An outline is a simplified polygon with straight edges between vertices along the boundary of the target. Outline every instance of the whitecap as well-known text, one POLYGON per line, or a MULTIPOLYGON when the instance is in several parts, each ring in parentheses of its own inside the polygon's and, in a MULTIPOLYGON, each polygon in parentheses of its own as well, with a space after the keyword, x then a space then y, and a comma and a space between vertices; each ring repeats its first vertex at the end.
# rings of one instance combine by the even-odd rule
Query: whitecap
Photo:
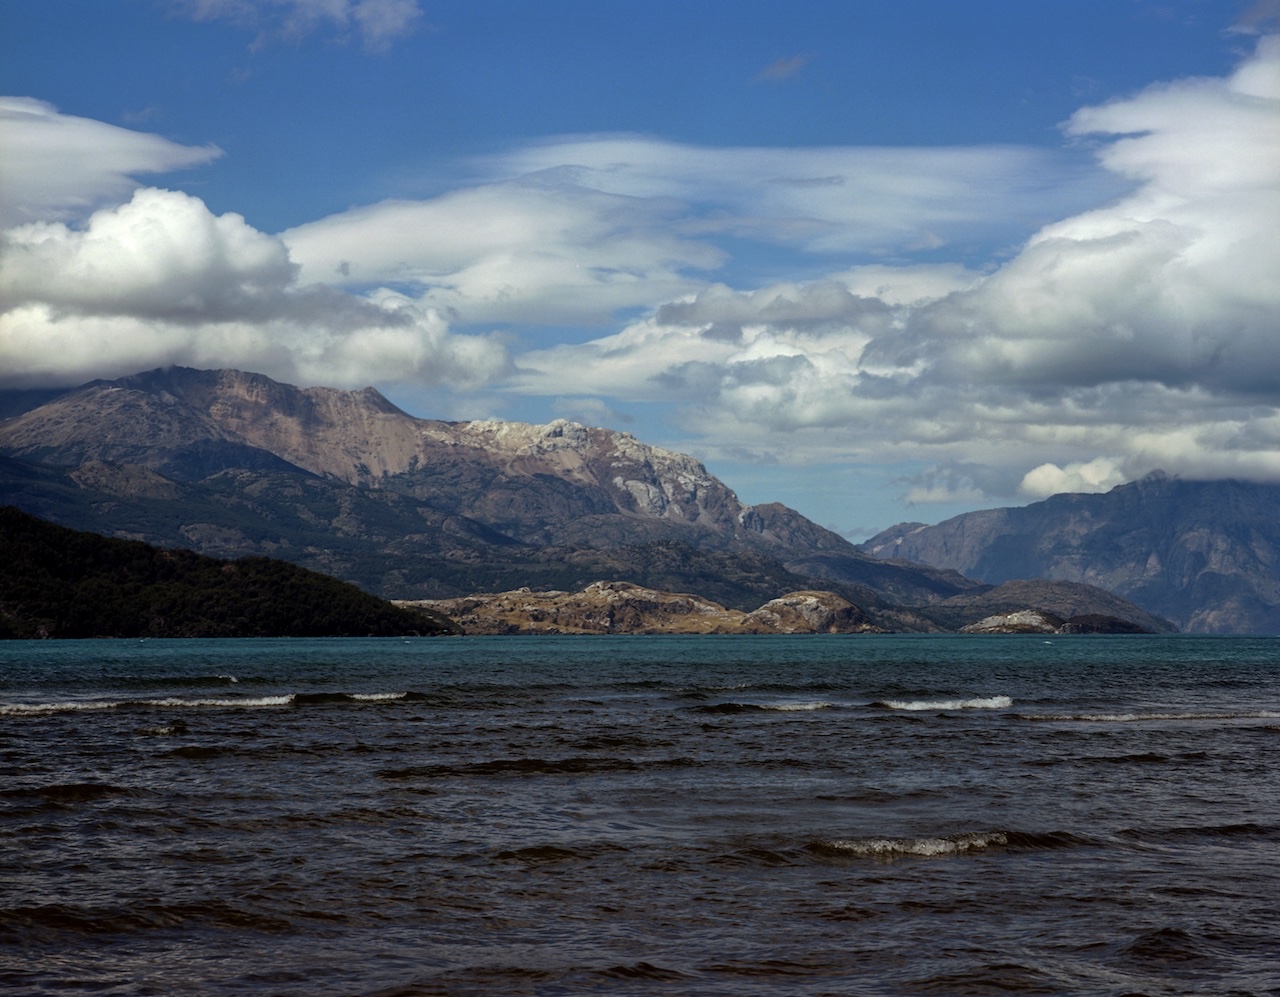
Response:
POLYGON ((785 702, 761 704, 761 709, 785 712, 806 711, 814 711, 832 708, 835 704, 825 701, 809 701, 805 702, 785 702))
POLYGON ((837 839, 818 842, 816 847, 820 850, 871 858, 889 858, 909 856, 931 857, 945 855, 951 855, 1009 845, 1008 835, 1002 831, 972 832, 943 837, 902 838, 837 839))
POLYGON ((892 700, 880 701, 876 705, 895 710, 912 711, 923 711, 934 710, 945 711, 971 709, 1001 709, 1010 707, 1013 701, 1010 697, 1001 695, 993 697, 943 700, 892 700))
POLYGON ((56 713, 101 710, 114 708, 122 704, 118 701, 95 701, 68 701, 41 703, 17 703, 0 705, 0 715, 18 716, 23 715, 40 715, 56 713))
POLYGON ((231 708, 253 708, 287 706, 295 700, 293 695, 246 698, 190 699, 174 697, 142 700, 90 700, 0 704, 0 716, 35 716, 74 712, 87 712, 108 710, 126 707, 159 708, 224 707, 231 708))
POLYGON ((1280 719, 1280 711, 1259 710, 1259 711, 1198 713, 1156 712, 1107 713, 1085 714, 1029 714, 1021 715, 1021 719, 1036 721, 1113 723, 1129 723, 1147 721, 1222 721, 1246 719, 1280 719))

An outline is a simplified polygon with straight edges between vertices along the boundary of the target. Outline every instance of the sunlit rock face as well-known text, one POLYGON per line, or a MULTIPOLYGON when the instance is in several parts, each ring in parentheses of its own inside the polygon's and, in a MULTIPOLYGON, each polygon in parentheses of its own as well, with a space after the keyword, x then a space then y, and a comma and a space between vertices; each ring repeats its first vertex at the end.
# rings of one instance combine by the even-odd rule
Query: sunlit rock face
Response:
POLYGON ((786 594, 749 613, 723 606, 693 594, 661 591, 625 582, 594 582, 578 592, 535 592, 526 587, 506 592, 455 599, 404 603, 445 614, 473 634, 532 633, 582 634, 737 634, 854 633, 879 632, 858 608, 831 592, 809 591, 786 594))

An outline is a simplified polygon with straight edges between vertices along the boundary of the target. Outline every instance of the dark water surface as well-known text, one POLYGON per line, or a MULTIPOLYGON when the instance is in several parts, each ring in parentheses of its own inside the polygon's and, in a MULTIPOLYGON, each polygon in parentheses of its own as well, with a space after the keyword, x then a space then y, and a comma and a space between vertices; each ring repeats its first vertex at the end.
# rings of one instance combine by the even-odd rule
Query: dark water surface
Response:
POLYGON ((0 989, 21 994, 1148 994, 1280 994, 1280 639, 1232 637, 571 637, 368 640, 8 642, 0 645, 0 989))

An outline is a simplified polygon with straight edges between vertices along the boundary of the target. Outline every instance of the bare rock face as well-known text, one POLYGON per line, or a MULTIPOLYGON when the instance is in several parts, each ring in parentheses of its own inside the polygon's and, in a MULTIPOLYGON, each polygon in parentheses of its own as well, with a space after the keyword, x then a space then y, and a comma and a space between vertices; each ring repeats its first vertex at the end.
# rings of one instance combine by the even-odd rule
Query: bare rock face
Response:
POLYGON ((751 613, 730 609, 695 595, 660 591, 625 582, 601 582, 592 583, 579 592, 533 592, 528 587, 501 593, 444 600, 416 600, 400 604, 423 607, 448 616, 470 634, 552 633, 557 634, 724 634, 835 633, 880 632, 867 622, 858 608, 830 592, 796 592, 772 601, 751 613))
POLYGON ((960 629, 962 633, 1009 634, 1021 633, 1034 634, 1057 634, 1066 621, 1039 610, 1022 610, 990 616, 960 629))
POLYGON ((540 426, 489 420, 455 423, 415 418, 400 410, 372 387, 353 392, 321 387, 300 389, 257 374, 231 370, 206 371, 167 368, 113 381, 93 382, 3 424, 0 445, 10 454, 68 466, 95 460, 141 465, 177 477, 202 478, 223 469, 245 467, 248 453, 259 453, 258 462, 289 466, 326 478, 364 487, 393 487, 427 497, 443 497, 466 513, 546 531, 545 519, 607 513, 690 524, 731 535, 742 530, 749 508, 692 457, 640 443, 630 434, 586 427, 562 419, 540 426), (559 504, 537 494, 550 489, 564 498, 559 504))
POLYGON ((1043 610, 1026 609, 989 616, 961 628, 960 633, 989 634, 1051 634, 1064 635, 1087 634, 1130 634, 1151 632, 1130 621, 1102 614, 1086 614, 1074 616, 1067 620, 1043 610))
POLYGON ((801 591, 788 594, 770 601, 747 615, 744 621, 747 625, 761 627, 763 632, 798 633, 839 633, 876 632, 878 628, 871 626, 861 609, 833 593, 824 591, 801 591))

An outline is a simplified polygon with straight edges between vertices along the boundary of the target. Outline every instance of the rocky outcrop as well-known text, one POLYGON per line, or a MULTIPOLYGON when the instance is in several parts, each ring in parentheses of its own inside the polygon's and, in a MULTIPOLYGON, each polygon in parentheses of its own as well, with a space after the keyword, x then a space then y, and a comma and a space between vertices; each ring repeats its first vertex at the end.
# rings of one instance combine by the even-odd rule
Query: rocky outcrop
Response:
POLYGON ((1057 634, 1066 621, 1039 610, 1020 610, 1014 612, 992 615, 961 628, 961 633, 1007 634, 1057 634))
POLYGON ((1065 620, 1053 614, 1040 610, 1027 609, 989 616, 961 628, 960 633, 987 634, 1048 634, 1063 635, 1086 634, 1134 634, 1151 632, 1129 621, 1098 614, 1088 614, 1065 620))
POLYGON ((772 600, 747 615, 743 622, 748 626, 761 628, 759 632, 796 633, 842 633, 875 632, 880 629, 872 626, 862 610, 831 592, 821 591, 798 591, 772 600))
POLYGON ((932 527, 913 523, 893 527, 862 545, 863 551, 878 557, 945 567, 990 583, 1037 577, 1091 584, 1115 593, 1190 632, 1274 633, 1280 631, 1280 486, 1232 481, 1186 481, 1158 474, 1101 494, 1063 494, 1025 507, 989 510, 962 515, 932 527))
POLYGON ((849 633, 879 632, 858 608, 831 592, 808 591, 792 593, 771 601, 750 613, 728 608, 695 595, 661 591, 625 582, 592 582, 579 592, 536 592, 524 587, 513 591, 445 600, 415 600, 399 604, 430 609, 458 622, 468 634, 746 634, 849 633))

